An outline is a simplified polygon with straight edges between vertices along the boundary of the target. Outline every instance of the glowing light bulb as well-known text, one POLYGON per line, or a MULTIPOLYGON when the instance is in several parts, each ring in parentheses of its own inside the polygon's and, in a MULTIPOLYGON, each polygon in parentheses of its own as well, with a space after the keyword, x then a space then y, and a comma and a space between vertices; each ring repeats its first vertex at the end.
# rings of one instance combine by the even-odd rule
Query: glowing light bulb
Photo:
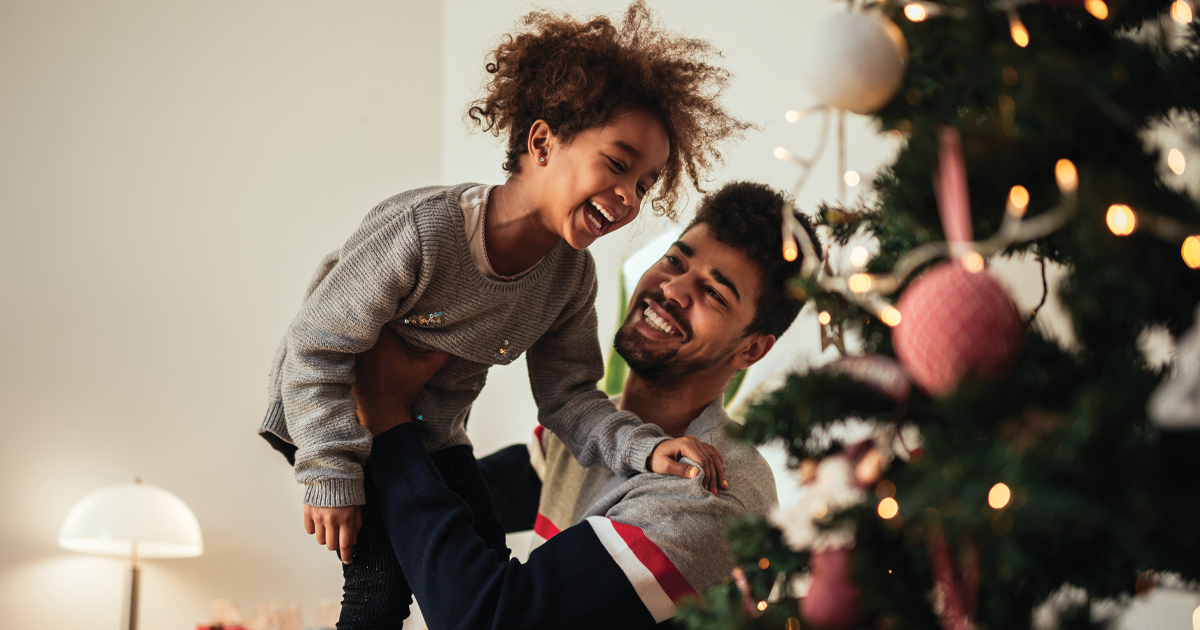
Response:
POLYGON ((1012 495, 1010 488, 1005 483, 997 483, 990 490, 988 496, 988 504, 995 509, 1001 509, 1008 505, 1011 499, 1012 495))
POLYGON ((785 119, 790 123, 794 123, 798 121, 802 116, 802 112, 795 110, 790 110, 785 113, 785 119))
POLYGON ((1177 0, 1170 6, 1170 15, 1173 20, 1182 25, 1187 25, 1193 20, 1193 14, 1191 6, 1183 0, 1177 0))
POLYGON ((1024 186, 1016 185, 1011 188, 1009 196, 1009 205, 1008 209, 1009 213, 1019 218, 1024 216, 1026 210, 1030 199, 1028 191, 1024 186))
POLYGON ((1109 10, 1106 4, 1103 0, 1085 0, 1084 5, 1085 9, 1097 19, 1103 21, 1109 16, 1109 10))
POLYGON ((880 317, 883 322, 890 327, 898 326, 902 319, 900 311, 894 307, 890 306, 886 306, 880 313, 880 317))
POLYGON ((1110 230, 1114 234, 1120 236, 1126 236, 1134 232, 1136 225, 1136 216, 1129 206, 1121 204, 1113 204, 1108 210, 1106 217, 1106 222, 1110 230))
POLYGON ((1167 162, 1168 166, 1173 173, 1177 175, 1182 175, 1186 168, 1186 159, 1183 153, 1178 149, 1171 149, 1168 155, 1167 162))
POLYGON ((759 560, 758 565, 759 568, 764 570, 770 567, 770 562, 768 558, 764 557, 759 560))
POLYGON ((859 273, 851 276, 848 280, 848 287, 852 292, 859 293, 863 293, 870 290, 873 283, 873 279, 869 274, 859 273))
POLYGON ((818 314, 818 320, 821 325, 828 325, 831 321, 831 316, 829 312, 823 311, 818 314))
POLYGON ((1181 250, 1182 257, 1189 268, 1196 269, 1200 268, 1200 236, 1196 235, 1192 235, 1185 239, 1181 250))
POLYGON ((853 170, 849 170, 844 173, 843 178, 844 182, 849 186, 853 187, 858 185, 860 182, 860 174, 853 170))
POLYGON ((1075 165, 1069 160, 1065 159, 1061 159, 1056 162, 1055 169, 1055 175, 1057 184, 1061 191, 1065 193, 1070 193, 1075 191, 1078 186, 1078 175, 1075 165))
POLYGON ((984 268, 985 262, 982 256, 977 252, 970 252, 962 258, 962 265, 969 273, 980 273, 984 268))
POLYGON ((767 607, 767 602, 765 601, 759 601, 757 604, 757 608, 761 613, 761 611, 765 611, 767 607))
POLYGON ((1197 607, 1194 611, 1192 616, 1193 630, 1200 630, 1200 607, 1197 607))
POLYGON ((812 515, 814 519, 820 519, 826 516, 828 512, 827 507, 825 504, 822 503, 815 506, 813 510, 812 515))
POLYGON ((789 151, 782 147, 776 147, 774 150, 774 157, 780 160, 785 160, 789 159, 791 155, 789 151))
POLYGON ((785 228, 784 233, 782 254, 786 262, 794 262, 798 256, 798 246, 796 240, 789 230, 785 228))
POLYGON ((904 8, 904 14, 911 22, 921 22, 928 18, 928 11, 921 3, 908 3, 904 8))
POLYGON ((850 258, 850 263, 856 267, 861 267, 867 263, 869 257, 869 253, 865 247, 861 246, 857 246, 851 251, 850 258))
POLYGON ((896 487, 892 481, 885 479, 880 481, 876 488, 876 494, 877 498, 882 499, 892 497, 894 497, 896 492, 896 487))
POLYGON ((1014 8, 1010 8, 1008 12, 1008 16, 1010 24, 1010 34, 1014 42, 1020 47, 1025 48, 1030 42, 1030 37, 1027 29, 1014 8))
POLYGON ((898 514, 899 510, 897 501, 893 498, 889 497, 881 500, 878 505, 877 511, 880 517, 886 519, 890 519, 894 517, 898 514))

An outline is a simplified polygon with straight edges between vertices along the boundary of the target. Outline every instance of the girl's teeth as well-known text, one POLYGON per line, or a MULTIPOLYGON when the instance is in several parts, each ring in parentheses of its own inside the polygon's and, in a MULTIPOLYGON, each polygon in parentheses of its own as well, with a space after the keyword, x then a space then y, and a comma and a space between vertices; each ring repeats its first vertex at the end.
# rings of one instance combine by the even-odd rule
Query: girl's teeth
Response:
POLYGON ((587 218, 597 231, 602 231, 602 227, 598 221, 593 217, 587 214, 587 218))
POLYGON ((615 222, 615 217, 609 212, 597 203, 592 200, 592 205, 604 216, 607 221, 611 222, 615 222))

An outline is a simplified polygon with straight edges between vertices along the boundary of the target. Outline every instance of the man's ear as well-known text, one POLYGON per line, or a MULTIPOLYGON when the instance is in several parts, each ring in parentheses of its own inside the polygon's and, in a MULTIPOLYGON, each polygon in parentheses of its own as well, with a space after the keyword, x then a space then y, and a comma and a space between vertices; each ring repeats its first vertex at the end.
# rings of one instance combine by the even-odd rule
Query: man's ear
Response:
POLYGON ((734 367, 738 369, 745 369, 761 360, 772 348, 776 340, 774 335, 756 333, 746 337, 734 355, 732 362, 734 367))
POLYGON ((532 125, 527 140, 527 152, 535 166, 544 166, 549 162, 551 149, 555 143, 556 137, 549 125, 544 120, 538 119, 532 125))

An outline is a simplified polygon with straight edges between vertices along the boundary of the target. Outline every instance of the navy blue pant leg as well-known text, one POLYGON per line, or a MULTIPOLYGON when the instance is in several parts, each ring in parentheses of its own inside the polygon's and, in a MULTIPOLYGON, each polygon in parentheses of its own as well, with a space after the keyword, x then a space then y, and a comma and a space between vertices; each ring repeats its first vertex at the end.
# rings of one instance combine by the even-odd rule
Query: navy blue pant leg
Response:
MULTIPOLYGON (((367 502, 362 509, 362 524, 354 549, 353 563, 343 566, 344 585, 341 615, 337 625, 337 630, 398 630, 408 616, 412 598, 411 590, 392 549, 379 504, 378 494, 369 460, 363 471, 367 502)), ((429 454, 448 487, 466 502, 472 510, 472 527, 488 547, 496 551, 503 561, 510 556, 502 527, 482 472, 470 446, 462 445, 429 454)), ((403 523, 393 524, 403 532, 403 523)))

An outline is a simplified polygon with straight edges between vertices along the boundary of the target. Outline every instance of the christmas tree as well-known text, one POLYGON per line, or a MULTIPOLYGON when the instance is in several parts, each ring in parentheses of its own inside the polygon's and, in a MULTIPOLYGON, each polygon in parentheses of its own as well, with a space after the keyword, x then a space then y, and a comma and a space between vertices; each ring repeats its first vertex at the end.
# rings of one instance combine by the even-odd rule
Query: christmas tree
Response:
MULTIPOLYGON (((790 288, 821 310, 822 336, 858 355, 794 376, 747 411, 742 437, 755 443, 783 440, 809 497, 771 519, 748 518, 732 523, 727 536, 739 567, 728 582, 682 608, 678 621, 687 628, 967 629, 1100 628, 1130 598, 1163 580, 1192 585, 1200 578, 1200 327, 1200 206, 1195 197, 1197 170, 1184 157, 1196 151, 1200 103, 1200 29, 1186 0, 995 2, 946 0, 936 3, 850 3, 850 14, 875 21, 893 41, 903 73, 845 101, 815 89, 827 105, 872 114, 881 133, 903 134, 902 149, 874 181, 874 197, 864 205, 828 204, 811 211, 832 250, 873 236, 879 252, 856 271, 816 262, 814 245, 784 222, 786 255, 808 254, 806 270, 790 288), (1020 256, 1066 270, 1058 291, 1075 339, 1056 343, 1034 312, 1019 312, 987 269, 996 256, 1020 256), (1148 362, 1140 339, 1155 327, 1169 331, 1181 343, 1173 366, 1148 362), (1147 129, 1175 125, 1166 145, 1147 129), (857 426, 861 440, 836 438, 857 426)), ((852 28, 837 30, 848 46, 876 50, 852 28)))

